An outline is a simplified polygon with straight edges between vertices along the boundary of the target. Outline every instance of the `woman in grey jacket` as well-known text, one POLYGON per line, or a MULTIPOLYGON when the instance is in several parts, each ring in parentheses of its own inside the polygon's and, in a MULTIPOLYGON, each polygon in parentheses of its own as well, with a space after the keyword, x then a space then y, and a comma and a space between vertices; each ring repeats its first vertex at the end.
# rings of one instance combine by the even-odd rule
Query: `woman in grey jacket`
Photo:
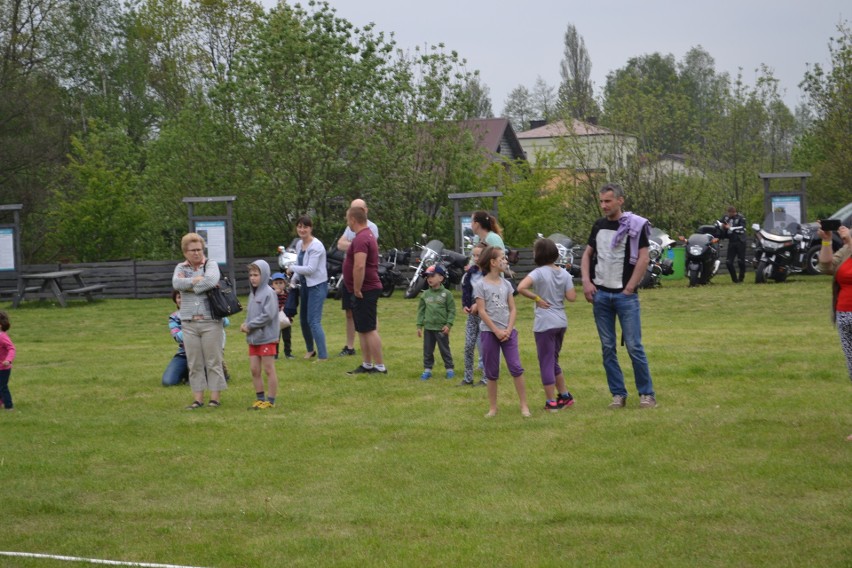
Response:
POLYGON ((249 346, 250 369, 257 399, 248 410, 260 410, 274 408, 278 387, 278 381, 274 361, 279 336, 278 302, 276 294, 269 284, 270 270, 268 263, 263 260, 256 260, 248 266, 250 286, 251 290, 249 295, 245 321, 239 329, 246 334, 246 340, 249 346), (266 374, 268 383, 268 391, 264 391, 262 372, 266 374))
POLYGON ((207 291, 217 286, 220 276, 219 268, 217 262, 209 262, 204 253, 204 239, 198 233, 188 233, 182 237, 181 246, 186 261, 178 264, 173 274, 173 288, 181 292, 180 316, 189 372, 189 381, 195 400, 186 409, 196 409, 204 406, 203 398, 205 389, 210 391, 209 407, 220 407, 220 391, 227 389, 222 367, 224 344, 224 329, 221 321, 214 318, 210 311, 206 295, 207 291))

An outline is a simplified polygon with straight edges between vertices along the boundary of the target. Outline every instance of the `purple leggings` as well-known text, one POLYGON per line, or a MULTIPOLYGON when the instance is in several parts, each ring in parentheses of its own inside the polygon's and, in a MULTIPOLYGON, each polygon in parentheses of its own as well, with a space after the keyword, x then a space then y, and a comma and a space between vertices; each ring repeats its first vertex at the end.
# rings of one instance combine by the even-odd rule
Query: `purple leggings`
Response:
POLYGON ((555 384, 555 377, 563 372, 558 361, 564 338, 566 328, 554 328, 540 332, 534 333, 540 370, 542 385, 548 386, 555 384))
POLYGON ((495 334, 489 331, 482 331, 480 335, 481 345, 481 353, 483 360, 485 377, 490 380, 497 380, 499 377, 500 363, 500 353, 502 350, 509 372, 512 377, 518 377, 523 375, 524 371, 520 363, 517 330, 512 330, 510 337, 504 342, 500 342, 497 338, 495 334))

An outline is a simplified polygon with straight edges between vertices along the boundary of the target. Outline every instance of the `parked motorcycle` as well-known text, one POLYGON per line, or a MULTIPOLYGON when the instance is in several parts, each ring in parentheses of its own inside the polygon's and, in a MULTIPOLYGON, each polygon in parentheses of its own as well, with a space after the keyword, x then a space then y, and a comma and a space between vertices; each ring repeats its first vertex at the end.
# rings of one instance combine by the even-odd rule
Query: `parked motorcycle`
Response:
POLYGON ((328 297, 335 298, 339 298, 343 288, 343 278, 342 267, 345 256, 345 252, 338 249, 335 241, 326 251, 326 267, 328 279, 328 297))
POLYGON ((680 236, 680 240, 685 241, 686 251, 686 273, 690 287, 709 283, 718 270, 720 264, 719 253, 719 238, 721 231, 721 226, 718 222, 714 225, 701 225, 687 240, 680 236))
POLYGON ((448 274, 444 284, 447 288, 460 284, 468 260, 465 255, 445 248, 441 241, 434 239, 424 245, 418 245, 421 248, 418 265, 412 265, 414 272, 404 297, 410 299, 415 298, 427 286, 425 272, 429 267, 441 263, 448 274))
POLYGON ((676 241, 672 239, 669 235, 660 229, 652 227, 649 239, 649 263, 643 278, 640 283, 640 288, 654 288, 661 285, 661 277, 665 275, 669 275, 674 274, 673 261, 666 256, 666 252, 676 241))
POLYGON ((383 286, 381 297, 387 297, 391 296, 397 286, 407 287, 409 283, 408 279, 404 277, 398 268, 399 263, 407 264, 411 252, 393 249, 382 256, 378 267, 379 277, 383 286))
POLYGON ((816 228, 810 225, 800 225, 792 216, 782 213, 772 213, 766 219, 762 228, 757 224, 752 225, 755 235, 752 245, 756 253, 752 262, 755 267, 755 283, 764 283, 770 279, 780 283, 785 281, 789 275, 808 271, 809 257, 809 249, 816 235, 816 228))
POLYGON ((295 249, 295 245, 299 238, 295 238, 288 246, 278 246, 278 264, 282 271, 282 272, 286 273, 291 266, 297 262, 297 255, 295 249))
MULTIPOLYGON (((555 243, 559 255, 555 264, 569 272, 573 278, 579 278, 581 274, 581 268, 579 263, 575 263, 575 259, 580 258, 580 246, 575 244, 571 238, 561 233, 554 233, 547 237, 547 238, 555 243)), ((544 238, 542 234, 538 233, 538 238, 544 238)))

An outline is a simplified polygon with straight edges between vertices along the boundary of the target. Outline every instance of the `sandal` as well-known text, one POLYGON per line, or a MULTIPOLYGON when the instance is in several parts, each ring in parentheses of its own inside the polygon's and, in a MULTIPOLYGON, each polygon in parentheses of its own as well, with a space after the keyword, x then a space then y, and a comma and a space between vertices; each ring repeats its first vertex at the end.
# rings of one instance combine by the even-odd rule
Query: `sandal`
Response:
POLYGON ((190 406, 185 407, 185 409, 192 410, 200 408, 204 406, 203 402, 198 401, 194 401, 190 406))
POLYGON ((210 400, 208 404, 208 408, 209 407, 217 408, 221 406, 220 402, 217 400, 210 400))

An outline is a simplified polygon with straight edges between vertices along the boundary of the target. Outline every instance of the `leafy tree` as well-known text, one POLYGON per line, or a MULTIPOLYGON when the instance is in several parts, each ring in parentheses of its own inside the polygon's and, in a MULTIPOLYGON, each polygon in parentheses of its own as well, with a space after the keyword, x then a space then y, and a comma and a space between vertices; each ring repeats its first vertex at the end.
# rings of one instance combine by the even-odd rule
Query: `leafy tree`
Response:
POLYGON ((564 45, 563 58, 560 64, 560 74, 562 81, 559 88, 559 107, 561 115, 584 120, 589 117, 598 115, 598 109, 593 94, 592 84, 590 79, 592 64, 583 38, 573 24, 568 24, 564 37, 564 45))
POLYGON ((844 204, 849 200, 849 189, 852 185, 852 30, 845 20, 837 28, 838 36, 830 39, 829 46, 831 65, 828 69, 817 63, 806 74, 800 86, 804 89, 814 115, 814 123, 797 146, 797 163, 810 170, 813 174, 810 190, 818 202, 844 204))
POLYGON ((608 74, 605 90, 604 115, 603 123, 612 128, 634 134, 639 138, 640 150, 645 153, 678 153, 684 151, 690 130, 690 108, 689 97, 684 93, 678 75, 674 56, 655 53, 630 59, 625 67, 608 74))
POLYGON ((540 168, 531 168, 526 161, 493 164, 486 175, 490 185, 503 193, 499 201, 500 210, 504 212, 499 218, 508 245, 520 248, 531 246, 540 232, 546 236, 554 232, 564 232, 565 205, 562 195, 552 189, 550 172, 540 168))
POLYGON ((90 125, 89 134, 84 138, 71 137, 72 149, 66 178, 54 188, 54 200, 50 214, 52 225, 50 243, 61 260, 71 262, 88 262, 132 258, 144 250, 147 237, 147 215, 137 199, 135 190, 139 161, 134 145, 122 129, 90 125))

